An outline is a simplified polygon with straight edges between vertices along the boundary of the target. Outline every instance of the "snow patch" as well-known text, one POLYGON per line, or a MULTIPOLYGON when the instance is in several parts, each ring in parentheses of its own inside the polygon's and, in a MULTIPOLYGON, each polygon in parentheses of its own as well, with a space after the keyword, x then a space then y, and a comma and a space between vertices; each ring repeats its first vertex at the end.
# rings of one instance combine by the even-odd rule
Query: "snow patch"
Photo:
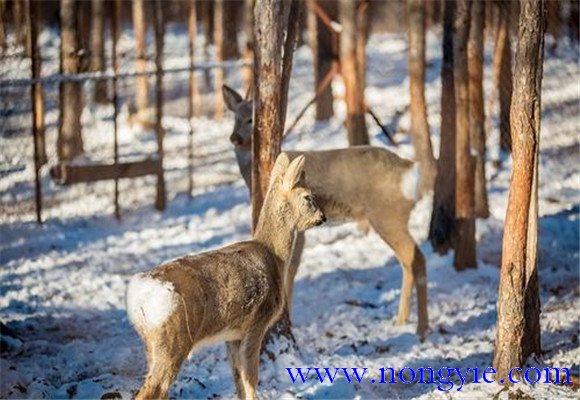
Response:
POLYGON ((178 301, 173 284, 169 282, 164 282, 154 278, 146 274, 140 273, 133 276, 129 283, 127 291, 127 312, 132 323, 136 326, 147 329, 151 329, 160 326, 172 313, 178 301))
POLYGON ((401 191, 404 197, 408 199, 413 201, 417 201, 419 197, 420 174, 419 167, 419 163, 414 163, 408 170, 404 172, 402 176, 400 185, 401 191))

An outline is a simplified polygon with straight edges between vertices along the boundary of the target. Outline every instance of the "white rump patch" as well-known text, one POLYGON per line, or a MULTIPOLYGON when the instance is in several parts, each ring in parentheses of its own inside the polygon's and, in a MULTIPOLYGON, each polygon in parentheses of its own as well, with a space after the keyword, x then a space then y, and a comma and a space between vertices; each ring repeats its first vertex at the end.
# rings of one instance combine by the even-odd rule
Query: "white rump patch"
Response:
POLYGON ((419 189, 421 178, 419 167, 419 163, 414 163, 408 170, 403 173, 401 178, 400 187, 403 196, 409 200, 413 201, 417 201, 419 198, 419 189))
POLYGON ((127 291, 127 310, 129 318, 134 325, 147 329, 158 327, 169 317, 177 304, 178 299, 172 283, 159 280, 145 274, 141 273, 133 276, 129 283, 127 291))

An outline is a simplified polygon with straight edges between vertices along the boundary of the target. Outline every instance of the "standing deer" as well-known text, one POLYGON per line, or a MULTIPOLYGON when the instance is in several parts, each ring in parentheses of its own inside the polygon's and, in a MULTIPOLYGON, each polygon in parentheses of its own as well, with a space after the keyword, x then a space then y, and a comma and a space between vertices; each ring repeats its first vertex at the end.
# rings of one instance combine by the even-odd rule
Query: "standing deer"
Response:
POLYGON ((127 292, 127 310, 131 322, 144 341, 149 370, 143 386, 137 396, 138 400, 165 397, 183 362, 188 355, 202 346, 226 340, 237 393, 242 398, 254 398, 257 383, 260 351, 265 333, 281 314, 285 302, 284 286, 295 233, 323 223, 326 217, 314 202, 309 189, 300 184, 305 157, 295 158, 291 163, 287 155, 282 152, 273 168, 269 186, 253 239, 196 255, 190 255, 165 263, 148 272, 135 275, 130 281, 127 292))
MULTIPOLYGON (((306 182, 324 213, 330 221, 356 220, 363 225, 370 225, 393 250, 403 269, 402 286, 396 325, 407 323, 410 314, 413 285, 417 290, 418 318, 417 332, 421 338, 425 338, 428 328, 427 293, 425 258, 408 230, 409 216, 420 194, 429 188, 429 183, 422 181, 418 164, 400 157, 385 149, 368 146, 358 146, 342 149, 323 151, 304 151, 286 152, 290 158, 304 157, 306 182)), ((252 122, 253 106, 251 101, 243 99, 239 94, 224 84, 223 94, 227 107, 235 113, 235 126, 229 140, 235 145, 235 155, 243 178, 251 192, 251 154, 253 126, 252 122)), ((293 284, 304 246, 304 233, 299 233, 295 240, 286 288, 286 304, 291 307, 293 284)))

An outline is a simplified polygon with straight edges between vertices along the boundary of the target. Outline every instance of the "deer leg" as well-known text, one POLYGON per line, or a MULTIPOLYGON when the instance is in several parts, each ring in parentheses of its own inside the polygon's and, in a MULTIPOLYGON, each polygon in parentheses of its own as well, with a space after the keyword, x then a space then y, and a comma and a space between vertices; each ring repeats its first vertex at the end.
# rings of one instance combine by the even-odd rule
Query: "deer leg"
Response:
POLYGON ((227 342, 227 348, 228 354, 233 376, 237 394, 240 399, 245 399, 246 395, 245 394, 244 387, 241 380, 241 371, 240 348, 240 343, 239 339, 238 341, 231 341, 227 342))
POLYGON ((141 388, 136 396, 136 400, 167 398, 167 393, 169 388, 176 378, 182 364, 191 348, 189 338, 185 342, 176 336, 167 338, 167 335, 163 335, 159 334, 144 340, 150 340, 146 347, 149 353, 148 358, 149 370, 142 388, 141 388))
POLYGON ((250 330, 241 341, 240 351, 241 367, 241 380, 244 388, 246 399, 250 399, 252 400, 256 398, 256 389, 258 381, 259 365, 260 351, 266 330, 256 326, 255 328, 250 330))
MULTIPOLYGON (((428 327, 427 298, 427 289, 425 259, 419 248, 407 230, 395 230, 386 228, 379 223, 373 223, 373 226, 382 239, 392 248, 403 269, 403 275, 398 314, 396 320, 397 325, 403 324, 407 322, 410 314, 413 285, 417 290, 418 323, 417 332, 423 339, 426 334, 428 327)), ((398 227, 405 226, 406 222, 399 224, 390 224, 398 227)))
POLYGON ((304 232, 298 232, 294 240, 292 252, 292 256, 288 267, 285 285, 286 301, 286 305, 288 310, 289 316, 291 316, 292 306, 293 291, 294 281, 301 259, 304 247, 305 241, 305 237, 304 232))

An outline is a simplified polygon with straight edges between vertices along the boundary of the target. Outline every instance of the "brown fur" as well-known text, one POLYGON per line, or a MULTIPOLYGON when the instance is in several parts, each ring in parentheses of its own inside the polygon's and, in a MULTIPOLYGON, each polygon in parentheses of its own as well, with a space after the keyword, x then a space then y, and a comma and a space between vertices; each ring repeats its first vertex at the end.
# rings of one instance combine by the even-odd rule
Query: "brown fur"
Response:
POLYGON ((253 240, 234 244, 223 248, 195 255, 189 255, 161 265, 148 273, 135 275, 128 288, 128 310, 131 321, 145 343, 149 370, 144 384, 137 396, 138 400, 164 397, 188 354, 201 346, 224 340, 228 342, 228 351, 237 392, 241 398, 254 398, 258 377, 258 367, 260 350, 265 333, 280 315, 284 304, 284 286, 295 233, 323 223, 325 216, 311 200, 309 189, 299 185, 305 158, 297 158, 291 163, 286 155, 282 154, 275 163, 268 191, 253 240), (171 304, 170 312, 156 324, 147 321, 147 313, 163 308, 163 304, 155 304, 160 292, 165 293, 165 304, 171 304), (154 301, 141 291, 145 279, 162 288, 153 294, 154 301))
MULTIPOLYGON (((418 320, 417 333, 422 337, 426 335, 428 328, 426 273, 424 256, 408 231, 408 221, 415 202, 403 193, 401 187, 404 174, 415 168, 415 163, 401 158, 386 149, 368 146, 358 146, 349 148, 324 151, 307 151, 287 152, 290 158, 304 156, 305 162, 306 183, 311 189, 322 210, 331 221, 358 221, 360 225, 370 225, 393 250, 403 269, 403 279, 398 314, 396 320, 397 325, 406 323, 410 314, 413 287, 417 288, 418 320)), ((235 125, 230 140, 235 146, 236 157, 242 174, 250 190, 251 162, 252 109, 251 102, 245 100, 229 87, 223 86, 223 93, 226 104, 235 114, 235 125)), ((303 233, 298 233, 295 243, 287 280, 286 290, 287 304, 291 306, 293 283, 304 246, 303 233)))

